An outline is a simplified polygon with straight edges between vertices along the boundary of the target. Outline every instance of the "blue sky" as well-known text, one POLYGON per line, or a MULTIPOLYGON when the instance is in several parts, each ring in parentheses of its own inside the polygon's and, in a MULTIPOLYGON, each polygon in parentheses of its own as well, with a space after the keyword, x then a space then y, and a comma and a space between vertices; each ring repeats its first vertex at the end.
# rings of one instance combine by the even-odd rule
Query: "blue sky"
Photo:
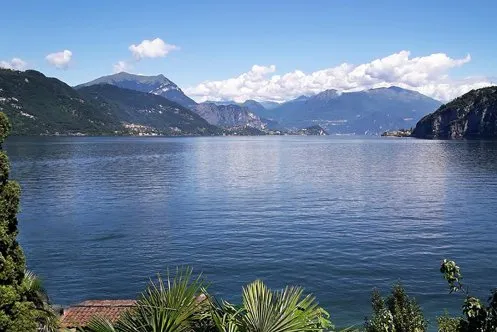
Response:
MULTIPOLYGON (((72 85, 88 81, 99 76, 113 73, 113 66, 120 60, 133 67, 129 71, 142 74, 164 74, 199 99, 205 94, 216 99, 254 97, 275 94, 275 100, 288 98, 302 92, 312 93, 318 91, 320 81, 323 88, 334 88, 339 77, 319 79, 290 91, 294 83, 277 83, 286 86, 285 91, 272 87, 262 91, 262 85, 267 86, 272 76, 301 71, 306 75, 338 66, 343 63, 359 66, 403 51, 409 51, 408 59, 440 53, 453 60, 464 59, 469 54, 472 59, 435 70, 438 76, 432 79, 435 84, 451 84, 457 87, 445 92, 437 88, 428 88, 429 82, 425 80, 417 86, 410 78, 406 86, 434 96, 462 92, 460 86, 491 83, 497 74, 497 51, 494 22, 497 5, 496 1, 480 1, 476 4, 459 1, 253 1, 86 1, 11 1, 2 3, 2 32, 0 36, 0 59, 6 67, 15 57, 23 60, 28 68, 37 69, 49 76, 57 77, 72 85), (164 56, 144 57, 138 61, 128 47, 159 37, 165 44, 178 46, 164 56), (239 78, 242 73, 250 73, 253 65, 276 67, 246 82, 228 80, 239 78), (71 54, 69 63, 56 67, 46 59, 47 55, 68 50, 71 54), (233 92, 238 88, 246 87, 245 93, 233 92), (261 85, 252 92, 253 84, 261 85)), ((391 83, 405 84, 406 80, 390 77, 382 82, 376 80, 335 87, 344 91, 378 86, 391 83)), ((417 73, 426 69, 413 68, 417 73)))

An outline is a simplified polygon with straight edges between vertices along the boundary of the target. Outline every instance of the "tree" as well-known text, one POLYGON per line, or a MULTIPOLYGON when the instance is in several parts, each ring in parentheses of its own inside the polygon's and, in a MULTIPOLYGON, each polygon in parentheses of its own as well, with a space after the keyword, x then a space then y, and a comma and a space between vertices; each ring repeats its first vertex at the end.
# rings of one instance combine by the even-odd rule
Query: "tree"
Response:
POLYGON ((9 180, 9 161, 7 155, 1 149, 1 145, 10 132, 10 124, 5 114, 0 112, 0 331, 11 332, 28 331, 35 331, 38 326, 39 313, 34 303, 27 298, 27 294, 24 287, 25 269, 25 260, 23 252, 19 244, 16 239, 18 232, 17 223, 18 225, 17 214, 19 209, 20 193, 20 187, 17 182, 9 180))
POLYGON ((444 259, 441 265, 440 271, 449 284, 450 293, 457 292, 461 292, 466 296, 462 307, 465 318, 451 318, 450 322, 454 329, 453 331, 464 332, 493 332, 497 331, 497 289, 492 290, 490 297, 488 299, 488 304, 485 306, 479 298, 470 295, 469 290, 462 282, 463 277, 459 267, 455 261, 444 259))
POLYGON ((424 317, 421 309, 414 299, 410 298, 406 293, 404 289, 400 284, 396 284, 393 288, 391 295, 384 300, 378 290, 373 291, 372 298, 372 302, 373 316, 365 323, 365 328, 367 332, 422 332, 427 330, 427 323, 424 317))

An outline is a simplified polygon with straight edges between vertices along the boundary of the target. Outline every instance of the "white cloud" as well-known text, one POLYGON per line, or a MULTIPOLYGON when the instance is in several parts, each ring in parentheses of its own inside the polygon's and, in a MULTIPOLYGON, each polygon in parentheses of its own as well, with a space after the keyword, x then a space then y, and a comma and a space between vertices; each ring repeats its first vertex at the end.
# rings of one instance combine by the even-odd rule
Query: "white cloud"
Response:
POLYGON ((288 100, 304 94, 315 94, 327 89, 335 89, 341 92, 347 92, 394 85, 404 88, 418 91, 429 96, 445 101, 449 100, 475 88, 491 85, 490 79, 482 78, 470 78, 459 80, 451 79, 448 74, 450 69, 459 67, 471 61, 470 55, 460 59, 454 59, 441 52, 421 57, 410 57, 410 51, 402 51, 364 64, 356 65, 344 63, 337 66, 313 72, 308 74, 298 70, 281 75, 275 74, 277 68, 273 65, 267 66, 254 65, 251 70, 236 77, 218 81, 205 81, 196 86, 185 89, 186 93, 198 101, 213 100, 228 100, 243 101, 248 99, 267 100, 280 102, 288 100))
POLYGON ((165 43, 162 39, 158 38, 152 40, 143 40, 139 45, 132 44, 129 48, 133 56, 136 60, 140 60, 143 58, 151 58, 164 57, 172 51, 180 49, 175 45, 165 43))
POLYGON ((133 67, 129 62, 125 61, 118 61, 117 63, 113 65, 113 67, 114 73, 118 73, 123 72, 130 71, 133 67))
POLYGON ((9 61, 0 61, 0 67, 3 68, 17 70, 22 70, 26 69, 27 65, 27 63, 21 59, 19 58, 13 58, 9 61))
POLYGON ((69 50, 64 50, 64 51, 52 53, 47 55, 45 59, 52 65, 59 69, 67 69, 70 62, 72 58, 73 53, 69 50))

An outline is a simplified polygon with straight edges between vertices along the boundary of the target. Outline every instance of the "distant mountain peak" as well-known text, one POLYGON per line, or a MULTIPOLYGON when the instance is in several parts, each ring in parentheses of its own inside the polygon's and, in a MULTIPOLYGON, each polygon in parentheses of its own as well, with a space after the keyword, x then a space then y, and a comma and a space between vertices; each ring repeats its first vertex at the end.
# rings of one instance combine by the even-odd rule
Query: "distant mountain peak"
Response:
POLYGON ((309 99, 311 97, 306 95, 302 95, 298 97, 293 100, 294 101, 305 101, 309 99))
POLYGON ((310 97, 313 99, 326 100, 333 99, 339 96, 340 94, 337 90, 333 89, 329 89, 314 95, 316 96, 310 97))
POLYGON ((240 104, 242 106, 257 114, 258 113, 265 110, 265 107, 260 103, 254 100, 246 100, 246 101, 240 104))
POLYGON ((365 91, 368 92, 382 92, 401 93, 411 93, 418 94, 418 92, 413 90, 402 88, 398 86, 390 86, 388 87, 373 88, 365 91))
POLYGON ((370 95, 380 96, 378 95, 386 96, 390 98, 403 100, 405 101, 409 99, 416 99, 420 100, 429 99, 436 100, 424 95, 417 91, 403 88, 396 86, 389 86, 391 87, 386 87, 370 89, 364 92, 370 95))
POLYGON ((270 112, 259 114, 259 116, 277 121, 281 126, 289 128, 294 127, 300 128, 313 125, 319 125, 331 133, 356 133, 360 134, 369 133, 380 133, 389 129, 408 128, 413 126, 419 118, 431 112, 439 106, 440 102, 416 92, 396 87, 385 87, 375 89, 342 93, 334 89, 325 90, 309 98, 297 98, 281 105, 270 112))
POLYGON ((250 99, 246 100, 246 101, 242 103, 242 105, 245 104, 262 105, 261 106, 263 105, 257 101, 253 99, 250 99))
POLYGON ((402 92, 400 91, 405 91, 407 90, 397 86, 391 86, 386 89, 388 89, 393 91, 402 92))
POLYGON ((101 77, 90 82, 77 86, 77 88, 99 84, 109 84, 128 89, 158 95, 187 107, 192 107, 197 104, 192 99, 185 95, 183 91, 172 81, 162 74, 160 74, 153 76, 149 76, 133 74, 125 72, 121 72, 116 74, 101 77))

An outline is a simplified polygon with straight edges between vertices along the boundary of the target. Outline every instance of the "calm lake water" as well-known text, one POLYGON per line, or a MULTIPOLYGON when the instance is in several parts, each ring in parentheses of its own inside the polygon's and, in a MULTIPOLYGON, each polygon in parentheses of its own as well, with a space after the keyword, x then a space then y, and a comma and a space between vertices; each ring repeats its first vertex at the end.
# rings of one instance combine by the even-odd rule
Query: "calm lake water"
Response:
POLYGON ((457 313, 463 300, 455 295, 448 295, 447 286, 437 269, 444 256, 456 260, 473 292, 486 299, 490 289, 496 287, 497 261, 497 142, 456 142, 401 139, 314 137, 166 138, 38 138, 10 138, 6 144, 13 166, 13 177, 19 180, 23 188, 20 239, 25 251, 29 268, 42 277, 53 301, 60 304, 71 304, 87 299, 110 298, 134 298, 144 287, 148 278, 168 267, 191 265, 211 282, 210 291, 223 298, 239 300, 242 285, 261 277, 272 287, 280 288, 288 284, 302 285, 328 309, 336 325, 361 324, 370 311, 370 292, 375 286, 387 292, 392 284, 400 279, 432 320, 446 308, 457 313))

